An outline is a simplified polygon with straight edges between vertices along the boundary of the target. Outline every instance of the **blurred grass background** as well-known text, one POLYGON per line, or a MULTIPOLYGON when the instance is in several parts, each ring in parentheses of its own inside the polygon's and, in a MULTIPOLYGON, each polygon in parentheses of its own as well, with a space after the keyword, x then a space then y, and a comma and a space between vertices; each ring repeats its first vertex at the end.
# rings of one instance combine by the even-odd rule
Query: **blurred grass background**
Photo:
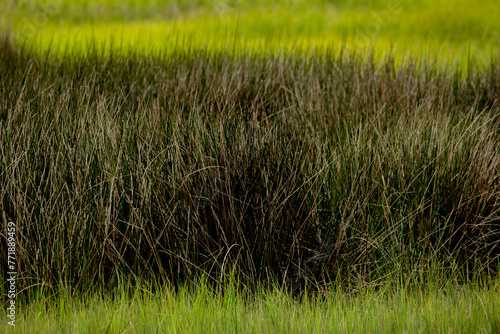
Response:
POLYGON ((419 55, 445 62, 465 64, 472 62, 486 63, 497 54, 500 43, 500 6, 493 0, 476 1, 472 0, 433 1, 427 0, 393 0, 389 1, 349 0, 334 1, 318 0, 269 1, 263 0, 223 1, 171 0, 148 1, 86 0, 75 1, 61 0, 8 0, 3 3, 3 26, 12 30, 19 42, 35 45, 41 50, 71 50, 84 53, 90 44, 107 45, 120 51, 167 52, 184 48, 204 48, 215 51, 219 50, 244 51, 249 49, 264 51, 320 48, 335 49, 373 50, 376 55, 384 56, 388 51, 393 52, 399 57, 419 55))

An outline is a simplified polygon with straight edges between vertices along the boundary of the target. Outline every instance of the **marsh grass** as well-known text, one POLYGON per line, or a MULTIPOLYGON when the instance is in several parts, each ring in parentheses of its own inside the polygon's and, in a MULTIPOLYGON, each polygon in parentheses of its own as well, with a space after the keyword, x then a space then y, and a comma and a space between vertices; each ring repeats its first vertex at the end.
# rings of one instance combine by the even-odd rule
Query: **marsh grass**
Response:
POLYGON ((349 292, 339 288, 320 294, 307 294, 299 301, 280 288, 259 288, 252 293, 231 283, 225 284, 224 293, 214 290, 204 279, 175 291, 167 287, 152 292, 147 286, 133 289, 121 285, 114 299, 96 292, 75 297, 65 290, 50 296, 43 292, 33 298, 33 302, 19 309, 16 326, 7 328, 4 321, 0 327, 11 333, 46 333, 50 332, 87 333, 105 332, 110 333, 213 333, 335 333, 339 332, 356 333, 366 332, 383 333, 406 332, 416 333, 439 332, 468 333, 498 333, 500 324, 500 295, 497 282, 475 285, 462 285, 448 284, 443 286, 429 285, 423 290, 414 291, 406 286, 388 285, 380 289, 367 288, 357 292, 349 292))
POLYGON ((475 0, 403 0, 379 1, 353 0, 347 1, 313 0, 276 1, 246 0, 187 1, 181 0, 140 1, 104 1, 85 0, 77 1, 55 0, 5 0, 0 3, 0 29, 4 30, 10 28, 17 39, 37 46, 41 53, 47 51, 64 53, 70 48, 74 53, 85 54, 89 43, 108 45, 110 39, 120 40, 120 46, 115 52, 121 49, 152 53, 158 49, 167 52, 184 47, 179 41, 189 41, 187 48, 212 49, 219 52, 241 48, 254 51, 262 47, 290 51, 299 47, 304 51, 312 48, 327 49, 349 48, 357 51, 372 48, 379 59, 390 53, 403 60, 409 55, 437 57, 441 62, 465 66, 471 57, 484 64, 488 64, 490 55, 498 55, 500 8, 495 0, 482 0, 480 7, 475 0))
MULTIPOLYGON (((428 62, 409 59, 397 66, 389 56, 382 64, 353 53, 275 54, 263 56, 186 49, 166 55, 112 54, 93 49, 78 58, 69 51, 65 57, 43 56, 4 37, 0 50, 0 207, 5 220, 17 223, 20 298, 31 291, 92 291, 98 287, 112 291, 122 279, 132 285, 142 281, 179 286, 205 274, 209 284, 224 284, 229 272, 237 272, 238 281, 250 288, 275 281, 302 292, 306 286, 319 289, 333 284, 378 286, 390 281, 425 285, 434 277, 448 277, 464 282, 498 274, 500 247, 499 201, 500 197, 499 106, 500 71, 495 60, 487 67, 473 69, 443 68, 428 62)), ((6 262, 6 246, 0 249, 2 261, 6 262)))

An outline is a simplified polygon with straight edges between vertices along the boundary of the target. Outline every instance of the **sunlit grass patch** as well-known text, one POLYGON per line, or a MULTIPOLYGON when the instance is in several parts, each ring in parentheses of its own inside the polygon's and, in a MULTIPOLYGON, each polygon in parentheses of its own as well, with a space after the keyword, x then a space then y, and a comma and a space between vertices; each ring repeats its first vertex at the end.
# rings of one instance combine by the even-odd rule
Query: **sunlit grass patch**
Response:
POLYGON ((117 50, 126 52, 132 49, 151 52, 161 52, 182 48, 208 48, 212 50, 283 50, 319 48, 343 49, 371 49, 382 58, 387 52, 396 50, 401 57, 418 54, 443 61, 464 64, 471 61, 486 63, 497 53, 500 42, 500 24, 496 19, 500 14, 500 10, 494 1, 482 2, 480 6, 472 1, 432 1, 422 0, 404 1, 332 2, 319 0, 314 2, 298 1, 293 2, 241 1, 234 2, 170 1, 156 3, 116 2, 54 2, 52 12, 44 11, 42 5, 18 6, 17 15, 19 19, 11 24, 20 41, 37 45, 40 50, 59 50, 67 48, 84 53, 87 43, 108 44, 112 39, 117 50), (43 20, 36 20, 41 11, 43 20))
MULTIPOLYGON (((75 297, 64 290, 53 296, 41 294, 33 297, 32 302, 19 308, 16 326, 7 328, 3 321, 0 329, 13 333, 54 333, 58 332, 79 333, 230 333, 378 333, 423 333, 432 332, 475 333, 497 333, 500 328, 500 295, 498 284, 456 286, 451 283, 443 286, 430 286, 421 290, 413 290, 403 286, 388 286, 382 289, 367 288, 358 292, 334 288, 327 293, 307 295, 298 300, 279 289, 262 289, 252 292, 229 285, 222 291, 217 291, 202 282, 175 291, 167 287, 154 291, 144 288, 121 287, 114 295, 95 293, 75 297)), ((0 315, 5 317, 3 308, 0 315)))

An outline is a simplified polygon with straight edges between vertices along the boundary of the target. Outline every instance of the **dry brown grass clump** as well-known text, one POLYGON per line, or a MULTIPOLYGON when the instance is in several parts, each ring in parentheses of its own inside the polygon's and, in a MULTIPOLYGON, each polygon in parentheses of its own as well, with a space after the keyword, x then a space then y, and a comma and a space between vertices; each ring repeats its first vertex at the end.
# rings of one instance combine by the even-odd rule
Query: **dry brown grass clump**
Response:
MULTIPOLYGON (((386 278, 423 280, 432 271, 478 275, 497 272, 500 252, 500 172, 499 117, 500 71, 496 65, 466 73, 409 60, 399 67, 388 58, 382 65, 355 55, 271 55, 267 57, 200 52, 182 53, 157 57, 101 55, 93 50, 82 60, 33 56, 27 49, 15 48, 4 38, 0 52, 0 209, 6 221, 14 221, 18 229, 18 257, 24 286, 43 283, 55 288, 63 283, 78 290, 102 281, 107 285, 118 276, 179 283, 204 273, 216 283, 235 268, 242 282, 290 282, 298 289, 307 280, 319 285, 338 280, 349 282, 378 282, 386 278)), ((6 247, 0 248, 1 258, 6 259, 6 247)))

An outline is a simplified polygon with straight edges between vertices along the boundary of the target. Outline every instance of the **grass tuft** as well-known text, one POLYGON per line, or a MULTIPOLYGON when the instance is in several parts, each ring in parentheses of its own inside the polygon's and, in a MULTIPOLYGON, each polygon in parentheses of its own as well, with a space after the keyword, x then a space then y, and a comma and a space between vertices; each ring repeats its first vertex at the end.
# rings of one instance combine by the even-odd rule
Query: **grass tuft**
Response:
MULTIPOLYGON (((112 291, 122 279, 132 284, 147 281, 180 286, 204 274, 210 284, 222 285, 234 271, 240 283, 253 289, 263 283, 280 282, 294 291, 336 285, 383 285, 387 280, 423 285, 444 276, 464 282, 499 273, 500 197, 499 104, 500 72, 496 62, 481 68, 442 68, 430 62, 408 59, 398 66, 391 56, 381 63, 359 54, 324 52, 258 55, 249 53, 237 55, 222 51, 186 50, 152 56, 102 52, 95 48, 76 58, 70 51, 62 58, 34 52, 27 47, 13 45, 6 36, 0 40, 0 208, 5 220, 17 223, 20 286, 56 291, 63 286, 73 292, 94 290, 96 286, 112 291)), ((6 247, 1 248, 0 257, 6 262, 6 247)))

